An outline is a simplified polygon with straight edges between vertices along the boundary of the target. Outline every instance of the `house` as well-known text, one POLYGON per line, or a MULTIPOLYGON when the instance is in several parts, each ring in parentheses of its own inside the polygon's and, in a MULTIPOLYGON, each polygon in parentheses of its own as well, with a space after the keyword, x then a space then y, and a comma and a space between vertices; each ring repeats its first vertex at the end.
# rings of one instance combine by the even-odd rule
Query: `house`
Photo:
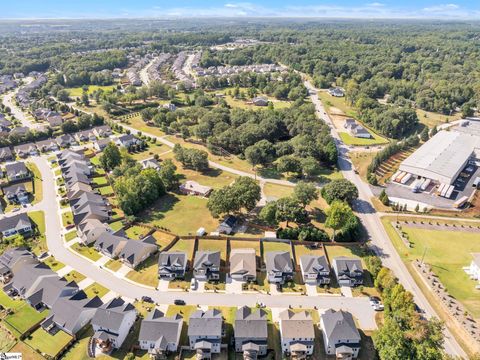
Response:
POLYGON ((74 136, 77 141, 78 142, 95 141, 97 138, 95 134, 94 130, 83 130, 85 131, 81 131, 74 134, 74 136))
POLYGON ((291 310, 285 310, 279 314, 280 320, 280 329, 282 353, 290 355, 292 359, 305 359, 313 354, 314 349, 315 337, 314 325, 311 315, 306 311, 294 312, 291 310))
POLYGON ((33 227, 29 217, 26 213, 18 214, 0 219, 0 232, 4 238, 18 234, 26 236, 27 235, 31 235, 29 234, 33 231, 33 227))
POLYGON ((306 255, 302 255, 300 258, 300 266, 302 274, 303 279, 306 284, 318 285, 330 283, 330 270, 328 262, 326 256, 306 255))
POLYGON ((135 240, 127 238, 127 241, 118 255, 119 260, 129 267, 135 269, 138 265, 144 261, 153 254, 158 251, 158 247, 156 244, 156 240, 150 235, 141 240, 135 240))
POLYGON ((9 163, 5 165, 6 175, 9 181, 16 181, 26 179, 31 177, 31 174, 23 162, 15 162, 13 163, 9 163))
POLYGON ((235 352, 243 352, 244 356, 244 359, 256 360, 258 356, 263 356, 267 355, 268 343, 267 344, 268 336, 267 313, 262 309, 254 311, 250 307, 244 306, 237 310, 234 326, 234 330, 235 352))
POLYGON ((96 140, 93 145, 96 151, 103 151, 111 141, 109 138, 101 138, 103 139, 96 140))
POLYGON ((21 126, 13 128, 10 132, 11 135, 16 135, 22 137, 27 135, 30 131, 30 130, 28 127, 21 126))
POLYGON ((232 249, 230 253, 230 277, 235 280, 240 281, 254 281, 256 278, 256 253, 255 249, 250 248, 242 249, 232 249))
POLYGON ((357 358, 361 347, 361 337, 351 314, 342 310, 338 311, 330 309, 322 313, 320 321, 325 351, 327 355, 335 355, 337 359, 349 360, 353 358, 357 358))
POLYGON ((146 169, 148 168, 152 168, 158 171, 158 169, 159 171, 161 166, 157 159, 151 158, 147 158, 149 159, 141 160, 140 163, 142 167, 142 168, 146 169))
POLYGON ((278 284, 283 285, 287 281, 293 279, 293 266, 290 254, 290 252, 284 251, 271 251, 266 253, 266 269, 269 283, 278 284))
POLYGON ((82 208, 74 209, 73 214, 73 220, 75 224, 79 224, 84 221, 88 219, 96 219, 104 222, 110 220, 110 210, 109 206, 104 205, 100 205, 88 202, 82 208))
POLYGON ((253 105, 258 106, 267 106, 268 104, 268 99, 264 97, 256 97, 252 99, 252 101, 253 105))
POLYGON ((84 245, 89 245, 97 241, 100 236, 105 232, 111 231, 110 227, 106 224, 97 219, 86 219, 86 220, 77 224, 77 235, 81 240, 84 245))
POLYGON ((353 119, 346 119, 344 125, 344 127, 348 132, 351 136, 361 138, 370 138, 372 137, 368 130, 363 127, 363 126, 359 124, 353 119))
POLYGON ((36 142, 36 145, 38 149, 42 152, 54 151, 58 151, 59 149, 57 142, 53 139, 49 139, 45 140, 36 142))
POLYGON ((12 123, 8 120, 5 118, 3 114, 0 114, 0 131, 9 132, 12 125, 12 123))
POLYGON ((331 88, 326 91, 332 96, 337 97, 344 97, 345 95, 344 91, 343 89, 339 87, 334 87, 336 88, 331 88))
POLYGON ((63 174, 65 185, 68 189, 77 183, 91 184, 92 182, 90 178, 88 176, 81 172, 68 172, 63 174))
POLYGON ((41 323, 41 327, 46 331, 53 334, 58 330, 62 330, 73 337, 91 321, 98 307, 102 306, 102 301, 96 296, 93 298, 88 298, 84 291, 80 290, 77 293, 70 297, 61 297, 56 300, 45 320, 41 323))
POLYGON ((140 142, 142 141, 138 139, 132 134, 123 134, 125 135, 120 135, 115 141, 116 145, 122 147, 129 148, 134 145, 142 143, 140 142))
POLYGON ((169 110, 167 111, 175 111, 177 108, 175 104, 171 103, 166 103, 168 104, 164 104, 163 103, 162 108, 169 110))
POLYGON ((38 262, 37 258, 29 251, 25 248, 19 247, 7 249, 0 257, 0 281, 5 284, 9 283, 13 276, 13 274, 18 272, 21 268, 27 264, 37 264, 38 262))
POLYGON ((179 188, 180 192, 186 195, 193 195, 205 197, 208 197, 212 190, 210 187, 201 185, 198 182, 189 180, 185 182, 185 183, 180 185, 179 188))
POLYGON ((217 229, 218 234, 219 233, 224 233, 228 235, 232 233, 233 232, 238 220, 235 216, 229 215, 222 222, 217 229))
POLYGON ((469 266, 468 267, 464 267, 464 271, 468 274, 471 279, 475 280, 480 281, 480 253, 472 253, 472 260, 469 266))
POLYGON ((95 127, 93 130, 96 136, 101 137, 99 138, 104 138, 108 137, 112 135, 112 131, 109 125, 103 125, 101 126, 95 127))
POLYGON ((49 111, 46 115, 44 120, 49 123, 49 126, 53 128, 58 127, 60 127, 63 123, 63 119, 61 115, 58 112, 54 111, 49 111))
POLYGON ((95 242, 94 246, 96 250, 107 256, 111 258, 117 258, 120 253, 125 245, 126 241, 126 238, 107 232, 103 232, 98 238, 95 242))
POLYGON ((70 205, 75 212, 81 212, 81 210, 85 208, 89 205, 96 205, 102 207, 104 207, 107 212, 111 210, 111 207, 108 201, 100 195, 96 193, 92 192, 83 192, 73 199, 70 200, 70 205))
POLYGON ((3 192, 7 200, 12 204, 25 204, 29 202, 29 193, 26 189, 24 184, 22 183, 18 183, 20 184, 16 184, 8 186, 4 188, 3 187, 3 192))
POLYGON ((62 148, 67 148, 73 145, 77 145, 76 141, 75 140, 72 135, 68 134, 64 134, 59 136, 56 138, 57 145, 62 148))
POLYGON ((351 287, 363 284, 363 269, 362 264, 360 259, 356 258, 350 258, 343 256, 333 258, 333 264, 332 266, 338 281, 339 286, 347 286, 351 287))
POLYGON ((130 331, 137 317, 137 312, 135 308, 132 304, 126 302, 119 297, 113 299, 97 308, 94 315, 91 320, 91 324, 95 333, 92 338, 97 348, 101 350, 102 353, 108 353, 113 349, 119 349, 130 331))
POLYGON ((38 154, 38 150, 35 144, 33 143, 27 143, 29 144, 25 144, 19 145, 14 147, 14 151, 19 157, 24 158, 28 156, 37 156, 38 154))
POLYGON ((200 310, 196 311, 190 316, 188 330, 189 344, 190 350, 196 350, 196 359, 200 360, 207 359, 211 359, 212 354, 217 354, 221 352, 221 340, 223 333, 223 320, 221 312, 216 309, 209 309, 211 310, 204 311, 200 310))
POLYGON ((94 193, 94 191, 91 186, 91 185, 79 182, 74 184, 68 189, 67 196, 67 198, 71 201, 77 198, 81 197, 82 194, 86 192, 90 193, 94 193))
POLYGON ((180 337, 183 325, 183 318, 178 314, 171 317, 164 316, 164 313, 157 309, 155 309, 149 313, 141 323, 140 332, 138 338, 140 349, 145 350, 152 356, 156 358, 165 358, 168 354, 178 352, 180 337))
POLYGON ((0 148, 0 162, 3 162, 13 160, 14 158, 13 154, 10 148, 8 147, 2 147, 4 148, 0 148))
POLYGON ((219 251, 197 251, 195 255, 194 263, 193 267, 194 273, 194 277, 198 280, 207 281, 214 280, 218 280, 220 276, 219 274, 220 270, 221 255, 219 251))
POLYGON ((187 256, 185 252, 175 251, 170 252, 163 252, 159 254, 158 265, 158 274, 160 279, 167 280, 171 280, 179 278, 184 278, 187 267, 187 256))

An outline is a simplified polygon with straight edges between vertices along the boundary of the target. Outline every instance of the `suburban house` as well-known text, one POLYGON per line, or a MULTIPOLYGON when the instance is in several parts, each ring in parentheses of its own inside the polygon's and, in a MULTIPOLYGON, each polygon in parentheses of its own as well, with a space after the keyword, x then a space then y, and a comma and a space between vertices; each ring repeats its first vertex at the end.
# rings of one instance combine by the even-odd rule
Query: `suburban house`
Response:
POLYGON ((256 97, 252 99, 252 101, 253 105, 258 106, 267 106, 268 104, 268 99, 264 97, 256 97))
POLYGON ((94 133, 99 137, 103 138, 108 137, 111 135, 112 135, 112 131, 109 125, 103 125, 101 126, 100 126, 93 128, 94 133))
POLYGON ((292 359, 305 359, 313 354, 315 341, 315 337, 314 324, 311 315, 306 311, 294 312, 291 310, 285 310, 279 314, 280 319, 279 324, 280 324, 281 346, 283 354, 289 354, 292 359))
POLYGON ((75 139, 79 142, 95 141, 97 138, 93 129, 91 130, 86 130, 78 132, 74 134, 75 139))
POLYGON ((256 253, 255 249, 249 248, 244 249, 232 249, 230 253, 230 259, 229 257, 230 267, 230 277, 235 280, 240 281, 254 281, 256 278, 256 253))
POLYGON ((6 120, 3 114, 0 114, 0 131, 5 132, 9 132, 12 125, 12 123, 8 120, 6 120))
POLYGON ((3 162, 10 161, 14 159, 13 153, 9 147, 2 147, 4 148, 0 148, 0 161, 3 162))
POLYGON ((220 270, 221 256, 220 251, 197 251, 195 255, 194 263, 193 267, 194 273, 194 277, 198 280, 207 281, 214 280, 218 280, 220 276, 220 270))
POLYGON ((23 126, 16 126, 18 127, 14 127, 10 132, 11 135, 15 135, 20 136, 22 137, 27 135, 30 131, 31 130, 27 127, 23 126))
POLYGON ((158 251, 158 247, 156 244, 156 240, 151 235, 146 237, 141 240, 134 240, 127 238, 125 244, 120 252, 118 256, 119 260, 129 267, 134 269, 153 254, 158 251))
POLYGON ((122 147, 128 148, 134 145, 142 143, 140 142, 142 141, 138 139, 132 134, 124 134, 124 135, 117 136, 119 137, 115 140, 116 145, 122 147))
POLYGON ((111 350, 120 348, 131 329, 137 317, 137 312, 135 308, 132 304, 125 302, 122 298, 118 297, 113 299, 97 308, 91 322, 94 331, 93 340, 95 342, 96 348, 100 349, 102 353, 109 353, 111 350))
POLYGON ((206 311, 198 310, 196 311, 190 316, 188 330, 189 344, 190 350, 196 350, 196 359, 200 360, 207 359, 211 359, 212 354, 216 354, 221 352, 221 340, 223 333, 223 320, 222 313, 216 309, 211 309, 206 311))
POLYGON ((224 233, 228 235, 232 233, 233 232, 238 220, 237 217, 236 217, 232 215, 228 215, 222 222, 217 229, 218 234, 219 233, 224 233))
POLYGON ((362 264, 360 259, 356 258, 349 258, 344 256, 334 257, 332 266, 338 281, 339 286, 347 286, 352 287, 363 284, 363 269, 362 264))
POLYGON ((33 143, 27 143, 29 144, 25 144, 19 145, 14 147, 14 151, 19 157, 24 158, 30 156, 34 156, 38 155, 38 150, 35 144, 33 143))
POLYGON ((88 245, 93 243, 98 240, 99 237, 105 232, 111 231, 110 227, 106 224, 97 219, 87 219, 77 224, 77 235, 81 240, 83 244, 88 245))
POLYGON ((41 327, 46 331, 53 334, 59 329, 74 337, 82 329, 88 324, 93 317, 97 308, 101 306, 102 302, 99 297, 88 298, 84 291, 80 289, 77 293, 70 297, 61 297, 57 299, 50 310, 49 314, 45 320, 41 323, 41 327))
POLYGON ((63 123, 63 119, 61 115, 59 113, 55 112, 51 112, 46 116, 45 121, 48 122, 49 126, 53 128, 58 127, 60 127, 63 123))
POLYGON ((104 138, 94 141, 94 144, 93 144, 96 151, 103 151, 111 141, 109 138, 104 138))
POLYGON ((31 177, 31 174, 23 162, 16 162, 12 163, 9 163, 5 165, 6 175, 9 181, 14 181, 26 179, 31 177))
POLYGON ((5 284, 9 282, 13 276, 13 274, 18 272, 21 268, 27 264, 37 264, 38 262, 37 257, 25 248, 19 248, 11 248, 6 250, 0 257, 0 281, 5 284))
POLYGON ((14 204, 25 204, 29 202, 29 193, 26 189, 24 184, 23 183, 19 183, 17 184, 11 185, 6 187, 2 189, 5 196, 9 203, 14 204))
POLYGON ((290 252, 284 251, 271 251, 266 253, 266 269, 268 278, 268 282, 271 283, 283 285, 287 281, 293 279, 293 273, 294 271, 291 257, 290 252))
POLYGON ((69 134, 65 134, 58 136, 56 139, 57 145, 62 148, 67 148, 71 146, 72 145, 77 145, 77 144, 73 136, 69 134))
POLYGON ((469 266, 463 268, 465 272, 469 275, 471 279, 480 281, 480 253, 472 253, 472 260, 469 266))
POLYGON ((158 171, 161 167, 160 163, 156 159, 152 158, 148 158, 148 159, 141 160, 140 163, 142 167, 142 168, 146 169, 148 168, 152 168, 158 171))
POLYGON ((347 118, 344 123, 344 127, 348 132, 350 135, 355 137, 362 138, 370 138, 372 137, 368 130, 366 129, 361 125, 357 123, 354 119, 348 118, 347 118))
POLYGON ((207 186, 200 185, 199 183, 195 181, 187 180, 185 183, 180 185, 179 188, 180 192, 186 195, 193 195, 205 197, 208 197, 212 191, 212 188, 211 188, 207 186))
POLYGON ((36 142, 36 145, 37 147, 41 152, 58 151, 59 148, 57 143, 55 140, 51 139, 49 139, 45 140, 36 142))
POLYGON ((268 346, 268 335, 267 314, 263 309, 258 309, 254 311, 250 307, 244 306, 237 310, 234 328, 235 351, 244 353, 244 359, 256 360, 258 356, 264 356, 267 354, 268 346))
POLYGON ((159 254, 158 267, 158 274, 160 279, 167 280, 171 280, 179 278, 184 278, 187 266, 187 256, 185 252, 175 251, 170 252, 163 252, 159 254))
POLYGON ((103 232, 95 242, 94 246, 96 250, 107 256, 111 258, 117 258, 125 244, 125 238, 108 232, 103 232))
POLYGON ((110 211, 108 206, 104 205, 96 205, 98 204, 87 202, 82 208, 74 209, 73 214, 73 219, 75 224, 78 224, 88 219, 96 219, 102 221, 106 221, 110 219, 110 211))
POLYGON ((328 262, 326 256, 306 255, 302 255, 300 258, 300 266, 302 274, 303 280, 306 284, 321 285, 330 283, 330 270, 328 262))
POLYGON ((343 89, 339 87, 334 87, 336 88, 331 88, 327 90, 328 94, 335 97, 341 97, 345 96, 344 90, 343 89))
POLYGON ((145 350, 152 356, 155 358, 165 358, 168 354, 177 352, 179 345, 180 337, 183 325, 183 318, 178 314, 171 317, 166 317, 159 309, 154 309, 142 321, 138 340, 139 342, 140 349, 145 350))
POLYGON ((325 351, 328 355, 335 355, 337 359, 349 360, 358 356, 361 345, 361 338, 352 316, 349 312, 341 311, 343 310, 337 311, 330 309, 322 313, 320 321, 322 332, 325 351))
POLYGON ((95 193, 91 186, 89 184, 81 183, 74 183, 68 190, 67 194, 67 198, 71 201, 75 199, 80 197, 83 193, 87 192, 91 193, 95 193))
POLYGON ((3 238, 11 236, 18 234, 23 235, 30 235, 33 229, 32 223, 31 223, 30 219, 26 213, 18 214, 0 219, 0 232, 3 238))

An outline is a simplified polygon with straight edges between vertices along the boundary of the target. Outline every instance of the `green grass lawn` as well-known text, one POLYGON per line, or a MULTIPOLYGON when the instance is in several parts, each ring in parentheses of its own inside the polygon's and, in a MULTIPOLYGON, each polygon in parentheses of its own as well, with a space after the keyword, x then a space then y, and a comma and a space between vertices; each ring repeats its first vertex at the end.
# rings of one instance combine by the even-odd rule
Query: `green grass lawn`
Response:
POLYGON ((428 264, 432 266, 432 269, 446 288, 449 293, 463 304, 470 313, 476 318, 480 318, 480 294, 475 288, 477 282, 470 280, 467 274, 463 271, 462 267, 469 265, 472 259, 471 253, 480 252, 480 238, 478 233, 474 233, 457 231, 449 231, 427 230, 402 226, 402 230, 408 235, 410 240, 413 244, 413 248, 407 248, 394 230, 390 222, 395 220, 392 218, 384 218, 382 220, 389 235, 399 254, 405 262, 410 263, 414 260, 422 258, 425 251, 424 261, 428 264))
POLYGON ((279 184, 266 183, 263 190, 266 196, 269 197, 273 197, 278 199, 281 198, 290 196, 293 193, 294 187, 289 186, 277 185, 279 184))
POLYGON ((22 335, 27 331, 33 326, 38 323, 46 317, 48 311, 39 312, 34 309, 25 302, 23 302, 23 305, 15 310, 13 314, 8 315, 4 320, 5 323, 10 330, 15 334, 22 335))
POLYGON ((158 254, 154 255, 156 256, 151 256, 145 261, 137 267, 137 269, 129 272, 126 276, 130 280, 150 286, 155 287, 158 285, 158 254))
POLYGON ((290 244, 281 242, 271 242, 263 241, 263 249, 264 261, 266 258, 266 253, 272 251, 287 251, 291 253, 291 248, 290 244))
POLYGON ((200 227, 204 227, 207 232, 215 230, 219 224, 218 220, 213 218, 206 207, 207 199, 200 198, 195 196, 191 196, 172 194, 167 194, 160 198, 150 210, 141 216, 143 222, 151 224, 168 229, 169 231, 179 235, 195 234, 200 227))
POLYGON ((152 234, 152 235, 156 240, 157 245, 162 249, 167 246, 173 241, 174 237, 174 236, 164 233, 160 231, 157 231, 152 234))
POLYGON ((67 242, 72 240, 77 237, 77 233, 76 230, 72 230, 74 231, 71 231, 65 234, 65 241, 67 242))
POLYGON ((198 243, 198 250, 209 251, 220 251, 221 255, 221 259, 225 261, 226 257, 226 241, 222 240, 210 240, 200 239, 198 243))
POLYGON ((65 228, 67 226, 73 224, 73 215, 72 211, 67 211, 62 213, 62 223, 65 228))
POLYGON ((461 112, 451 116, 438 113, 430 112, 419 109, 417 109, 416 112, 420 123, 432 128, 441 124, 461 119, 461 112))
POLYGON ((35 204, 40 202, 43 198, 43 189, 41 176, 40 172, 35 164, 31 163, 27 163, 26 165, 31 172, 32 172, 33 178, 34 200, 33 198, 32 204, 35 204))
POLYGON ((14 310, 15 310, 23 306, 25 303, 24 301, 17 299, 13 299, 8 296, 3 290, 0 290, 0 303, 4 308, 8 308, 14 310))
POLYGON ((58 261, 52 256, 50 256, 43 262, 47 265, 54 271, 57 271, 61 269, 66 266, 64 264, 58 261))
POLYGON ((101 298, 109 292, 109 289, 108 289, 97 283, 94 283, 85 288, 84 291, 89 298, 93 298, 93 297, 97 296, 100 298, 101 298))
MULTIPOLYGON (((105 92, 110 92, 116 87, 113 85, 104 86, 94 85, 88 85, 87 95, 88 94, 92 94, 94 91, 102 89, 105 92)), ((83 88, 81 87, 75 87, 71 88, 65 88, 68 92, 70 97, 81 97, 83 93, 83 88)))
POLYGON ((15 337, 11 336, 7 330, 8 329, 6 329, 0 325, 0 352, 7 352, 15 345, 16 341, 15 337))
POLYGON ((71 247, 73 250, 90 259, 95 262, 101 258, 101 256, 93 247, 85 246, 80 245, 79 243, 74 243, 71 247))
POLYGON ((33 348, 54 358, 72 339, 72 337, 63 331, 59 331, 53 336, 41 328, 39 328, 25 339, 25 343, 29 345, 33 348))
POLYGON ((43 211, 32 211, 27 213, 30 219, 35 225, 37 229, 39 234, 35 240, 32 249, 35 254, 38 255, 48 250, 46 243, 45 232, 45 215, 43 211))
POLYGON ((75 270, 73 270, 64 276, 67 281, 75 281, 77 284, 85 279, 86 277, 82 274, 75 270))
POLYGON ((372 136, 372 138, 360 138, 354 137, 349 134, 345 132, 339 132, 339 135, 341 139, 346 145, 363 146, 378 145, 387 144, 388 140, 372 132, 370 132, 372 136))
POLYGON ((105 195, 104 196, 113 194, 114 192, 112 186, 105 186, 98 188, 98 189, 101 195, 105 195))
POLYGON ((137 239, 137 240, 144 237, 149 231, 149 229, 148 228, 136 225, 134 225, 124 231, 129 238, 133 239, 137 239))
POLYGON ((117 221, 109 224, 110 228, 114 231, 117 231, 123 228, 123 224, 122 221, 117 221))
POLYGON ((93 183, 99 187, 104 186, 108 184, 108 181, 106 177, 104 176, 98 176, 93 178, 93 183))
POLYGON ((187 240, 179 239, 175 244, 169 251, 182 251, 187 253, 187 258, 190 259, 193 257, 194 244, 194 240, 187 240))
POLYGON ((112 260, 110 260, 103 266, 113 271, 117 271, 121 268, 122 264, 119 260, 110 259, 112 260))

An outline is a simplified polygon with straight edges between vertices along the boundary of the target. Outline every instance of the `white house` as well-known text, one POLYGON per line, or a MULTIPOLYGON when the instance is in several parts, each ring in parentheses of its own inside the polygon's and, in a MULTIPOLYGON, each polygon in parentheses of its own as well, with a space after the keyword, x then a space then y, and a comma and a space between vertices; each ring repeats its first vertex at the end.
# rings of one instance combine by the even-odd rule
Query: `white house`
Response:
POLYGON ((280 313, 280 329, 282 353, 291 355, 292 358, 299 359, 304 359, 308 356, 312 355, 314 350, 315 334, 313 321, 311 316, 307 311, 295 312, 291 310, 286 310, 280 313))
POLYGON ((470 266, 466 267, 463 268, 465 272, 469 275, 471 279, 480 281, 480 253, 472 253, 472 258, 473 258, 470 264, 470 266))
POLYGON ((361 338, 352 316, 349 312, 328 309, 325 313, 321 315, 321 325, 325 351, 329 355, 335 355, 337 359, 342 359, 349 360, 353 358, 357 358, 360 350, 360 344, 361 338))

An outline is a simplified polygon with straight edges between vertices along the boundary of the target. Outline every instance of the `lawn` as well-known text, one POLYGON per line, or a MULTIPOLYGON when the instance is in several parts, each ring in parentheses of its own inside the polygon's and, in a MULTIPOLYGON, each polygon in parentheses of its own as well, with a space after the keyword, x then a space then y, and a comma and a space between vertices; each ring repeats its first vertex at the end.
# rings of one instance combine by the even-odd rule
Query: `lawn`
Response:
MULTIPOLYGON (((11 349, 10 348, 10 352, 22 354, 22 358, 28 360, 44 360, 44 357, 43 357, 28 346, 24 343, 20 341, 11 349)), ((86 355, 86 350, 85 353, 86 355)))
POLYGON ((92 247, 81 245, 80 243, 76 243, 71 246, 71 249, 82 255, 95 262, 101 258, 101 255, 92 247))
POLYGON ((39 328, 29 336, 25 339, 25 343, 29 345, 33 348, 38 350, 40 353, 44 353, 51 357, 55 357, 72 339, 72 337, 63 331, 58 331, 55 335, 51 335, 43 329, 39 328))
POLYGON ((110 195, 114 193, 112 186, 105 186, 98 188, 98 190, 101 195, 106 196, 110 195))
POLYGON ((109 292, 110 290, 97 283, 93 283, 83 290, 89 298, 93 298, 93 297, 97 296, 101 298, 109 292))
POLYGON ((72 240, 76 238, 77 237, 77 233, 76 230, 72 230, 74 231, 71 231, 65 234, 65 241, 67 242, 72 240))
POLYGON ((169 251, 181 251, 186 252, 189 259, 190 261, 193 254, 193 252, 195 243, 193 240, 189 240, 179 239, 175 244, 169 251))
POLYGON ((303 255, 311 255, 320 256, 325 255, 323 250, 321 247, 317 248, 310 248, 304 245, 295 245, 294 249, 295 249, 296 264, 300 264, 300 257, 303 255))
POLYGON ((210 169, 206 171, 201 172, 193 171, 195 170, 186 169, 180 164, 178 162, 174 161, 177 167, 177 172, 180 174, 181 178, 180 182, 185 182, 186 180, 195 181, 201 184, 201 185, 208 186, 214 189, 218 189, 222 187, 226 186, 232 183, 238 176, 221 170, 214 169, 210 169))
POLYGON ((136 282, 149 286, 153 287, 157 287, 158 283, 158 253, 154 256, 150 256, 148 259, 138 266, 136 270, 132 270, 125 276, 129 279, 136 282))
POLYGON ((156 240, 157 245, 162 249, 167 246, 174 240, 174 236, 170 235, 160 231, 157 231, 152 234, 152 235, 156 240))
MULTIPOLYGON (((164 144, 157 141, 157 142, 153 144, 151 143, 149 144, 149 148, 145 151, 137 153, 131 154, 132 158, 138 161, 141 160, 154 157, 155 155, 159 155, 163 154, 172 150, 171 148, 164 144)), ((150 130, 152 128, 149 128, 149 132, 150 130)))
POLYGON ((24 301, 17 299, 13 299, 8 296, 3 290, 0 290, 0 303, 4 308, 8 308, 14 310, 15 310, 23 306, 25 303, 24 301))
POLYGON ((180 345, 188 345, 187 329, 190 317, 195 311, 200 310, 196 306, 190 305, 181 306, 175 305, 170 305, 165 315, 169 317, 179 314, 183 317, 184 324, 182 330, 180 340, 180 345))
POLYGON ((251 248, 255 249, 256 253, 256 256, 259 257, 261 256, 260 245, 260 241, 249 241, 233 240, 229 240, 230 248, 231 249, 251 248))
POLYGON ((119 270, 121 268, 122 264, 119 260, 110 259, 112 260, 110 260, 103 266, 115 272, 119 270))
POLYGON ((376 155, 376 151, 370 151, 368 152, 362 151, 358 152, 350 152, 349 155, 351 161, 354 166, 354 167, 358 172, 361 178, 365 181, 366 181, 367 173, 367 169, 370 164, 375 156, 376 155))
POLYGON ((121 220, 119 221, 117 221, 109 224, 110 228, 114 231, 117 231, 123 228, 123 224, 121 220))
POLYGON ((394 230, 390 222, 393 218, 388 218, 381 219, 393 243, 404 262, 409 263, 416 259, 421 259, 425 252, 424 262, 432 266, 432 269, 451 295, 460 301, 475 318, 480 318, 480 295, 475 288, 477 282, 470 280, 468 275, 464 272, 462 268, 469 265, 472 259, 470 253, 480 252, 480 238, 478 233, 465 232, 459 231, 449 231, 429 230, 402 226, 402 231, 408 234, 409 239, 413 244, 413 248, 407 248, 394 230), (452 245, 456 251, 452 251, 452 245))
POLYGON ((64 264, 58 261, 52 256, 50 256, 43 262, 47 265, 54 271, 57 271, 61 269, 66 266, 64 264))
POLYGON ((35 225, 38 231, 39 235, 35 241, 35 245, 33 248, 33 252, 38 255, 44 252, 49 251, 46 244, 45 231, 45 216, 43 211, 32 211, 27 213, 30 219, 35 225))
POLYGON ((180 195, 174 194, 167 194, 160 198, 149 211, 139 217, 145 222, 166 229, 171 232, 180 235, 184 235, 195 234, 200 227, 204 227, 207 232, 213 231, 217 228, 219 221, 213 218, 206 207, 207 199, 200 198, 195 196, 180 195))
POLYGON ((93 178, 93 184, 97 185, 99 187, 104 186, 108 184, 108 181, 106 177, 104 176, 98 176, 93 178))
POLYGON ((129 238, 138 240, 144 237, 149 231, 149 229, 148 228, 136 225, 134 225, 125 230, 126 235, 129 237, 129 238))
POLYGON ((22 335, 36 324, 43 320, 47 316, 47 311, 39 312, 24 302, 22 306, 16 309, 13 314, 8 315, 4 320, 7 327, 15 334, 22 335))
POLYGON ((34 199, 31 204, 34 204, 39 203, 43 198, 43 191, 42 180, 40 172, 35 164, 31 163, 27 163, 26 165, 31 172, 32 172, 33 178, 33 187, 34 199))
POLYGON ((266 253, 272 251, 287 251, 291 253, 291 248, 290 244, 281 242, 276 242, 264 241, 262 242, 263 246, 263 250, 264 260, 266 257, 266 253))
MULTIPOLYGON (((92 94, 93 92, 101 89, 105 92, 110 92, 116 87, 113 85, 104 86, 94 85, 88 85, 87 88, 88 86, 87 94, 92 94)), ((67 88, 64 90, 67 90, 69 94, 70 97, 81 97, 83 93, 83 88, 81 87, 75 87, 71 88, 67 88)))
POLYGON ((149 126, 143 121, 141 116, 137 115, 127 120, 126 123, 128 123, 130 127, 132 127, 140 131, 146 135, 150 134, 155 136, 159 136, 160 137, 166 135, 157 127, 149 126))
POLYGON ((340 132, 338 133, 341 139, 346 145, 363 146, 370 146, 386 144, 388 143, 388 140, 372 132, 369 133, 372 135, 372 138, 362 138, 354 137, 349 134, 345 132, 340 132))
POLYGON ((75 281, 77 284, 86 278, 84 275, 75 270, 72 270, 72 271, 64 276, 67 281, 75 281))
POLYGON ((7 352, 15 345, 16 341, 16 339, 12 336, 9 333, 5 328, 0 325, 0 352, 7 352))
POLYGON ((226 241, 222 240, 210 240, 200 239, 198 242, 198 249, 197 251, 203 250, 204 251, 220 251, 222 261, 226 261, 226 245, 227 247, 226 241))
POLYGON ((293 193, 294 187, 289 186, 277 185, 279 184, 266 183, 263 189, 264 193, 267 198, 275 198, 277 199, 287 197, 291 195, 293 193))
POLYGON ((458 120, 462 118, 461 113, 457 113, 454 115, 446 115, 438 113, 430 112, 419 109, 417 109, 416 112, 420 123, 432 128, 447 122, 458 120))
POLYGON ((67 227, 69 225, 73 224, 73 215, 72 211, 66 211, 62 213, 62 223, 64 227, 67 227))

